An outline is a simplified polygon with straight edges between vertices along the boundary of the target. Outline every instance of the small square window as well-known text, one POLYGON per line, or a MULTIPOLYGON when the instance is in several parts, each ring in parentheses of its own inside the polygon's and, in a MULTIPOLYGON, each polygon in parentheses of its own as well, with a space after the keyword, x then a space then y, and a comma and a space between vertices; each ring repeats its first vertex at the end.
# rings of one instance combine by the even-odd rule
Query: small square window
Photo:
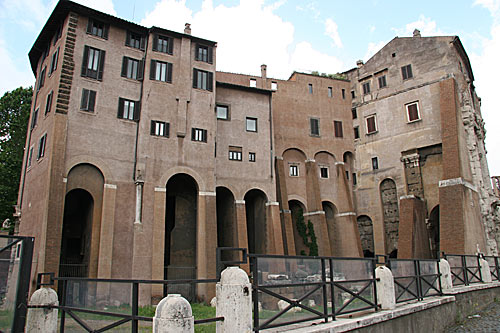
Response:
POLYGON ((158 136, 169 137, 169 123, 158 121, 152 120, 151 123, 150 135, 158 136))
POLYGON ((343 136, 343 131, 342 122, 340 121, 334 121, 334 131, 335 137, 340 138, 344 137, 343 136))
POLYGON ((242 161, 242 147, 238 147, 230 146, 229 148, 229 152, 228 154, 229 160, 242 161))
POLYGON ((254 152, 249 152, 249 161, 251 162, 255 162, 256 160, 256 153, 254 152))
POLYGON ((345 172, 346 176, 346 179, 349 180, 349 171, 346 170, 345 172))
POLYGON ((365 82, 365 84, 364 82, 362 86, 363 88, 363 94, 365 94, 365 95, 370 93, 370 82, 365 82))
POLYGON ((153 41, 153 48, 152 46, 153 51, 156 51, 169 54, 173 54, 173 38, 171 37, 159 35, 155 35, 153 41))
POLYGON ((127 31, 127 33, 125 45, 128 46, 139 49, 144 50, 145 46, 145 37, 140 34, 133 32, 127 31))
POLYGON ((278 85, 277 82, 271 82, 271 90, 277 91, 276 90, 278 89, 278 85))
POLYGON ((359 127, 357 126, 355 127, 354 128, 354 139, 358 139, 360 138, 359 131, 359 127))
POLYGON ((299 169, 298 165, 290 165, 289 168, 289 175, 292 177, 298 177, 299 175, 299 169))
POLYGON ((379 167, 378 161, 378 157, 373 157, 372 160, 372 168, 373 170, 377 170, 379 167))
POLYGON ((357 119, 357 110, 356 108, 352 108, 352 119, 357 119))
POLYGON ((96 91, 86 89, 82 89, 82 94, 80 110, 91 112, 94 112, 95 107, 96 95, 96 91))
POLYGON ((343 89, 341 90, 342 94, 342 98, 345 99, 345 89, 343 89))
POLYGON ((59 51, 59 47, 54 53, 52 56, 50 65, 49 70, 49 76, 57 69, 58 59, 59 51))
POLYGON ((413 77, 411 64, 401 67, 402 75, 403 80, 409 79, 413 77))
POLYGON ((379 89, 383 88, 387 86, 386 80, 386 76, 384 75, 378 78, 379 89))
POLYGON ((366 118, 367 134, 369 134, 377 132, 376 115, 371 115, 366 118))
POLYGON ((44 157, 45 153, 45 150, 47 138, 47 134, 45 133, 39 140, 38 152, 37 156, 37 160, 38 160, 43 157, 44 157))
POLYGON ((216 108, 217 119, 226 120, 230 119, 229 118, 229 107, 225 105, 217 105, 216 108))
POLYGON ((250 87, 255 87, 257 86, 257 82, 256 79, 250 79, 250 87))
POLYGON ((212 64, 213 62, 213 51, 212 47, 204 45, 198 44, 196 46, 196 50, 195 59, 198 61, 206 62, 212 64))
POLYGON ((407 116, 408 122, 413 122, 421 119, 420 117, 418 105, 418 102, 415 102, 407 104, 406 105, 407 116))
POLYGON ((323 178, 329 178, 329 172, 328 167, 326 167, 322 166, 321 168, 320 166, 320 177, 323 178))
POLYGON ((205 129, 196 128, 192 128, 192 135, 191 137, 192 141, 205 142, 206 144, 207 140, 207 130, 205 129))
POLYGON ((355 91, 353 90, 351 90, 351 98, 354 99, 355 97, 355 91))
POLYGON ((355 173, 352 174, 352 179, 353 185, 357 185, 357 174, 355 173))
POLYGON ((45 78, 46 72, 46 66, 44 66, 39 76, 39 78, 37 90, 38 92, 44 85, 45 78))
POLYGON ((29 169, 32 165, 32 161, 34 149, 34 146, 31 146, 28 154, 27 163, 27 168, 29 169))
POLYGON ((328 87, 328 96, 330 99, 333 95, 333 91, 332 87, 328 87))
POLYGON ((257 118, 253 118, 247 117, 246 120, 246 131, 251 132, 257 132, 257 118))
POLYGON ((87 33, 92 35, 106 39, 108 39, 108 35, 109 25, 106 24, 100 21, 90 18, 89 17, 87 28, 87 33))
POLYGON ((313 136, 320 136, 319 121, 319 119, 317 118, 310 118, 310 135, 313 136))
POLYGON ((201 70, 194 68, 193 71, 193 88, 201 89, 204 90, 213 91, 213 74, 214 73, 201 70))
POLYGON ((53 97, 53 91, 51 91, 47 96, 46 102, 45 115, 47 115, 51 110, 52 101, 53 97))
POLYGON ((119 98, 118 118, 130 120, 139 120, 139 116, 140 104, 138 101, 129 100, 127 99, 119 98))
POLYGON ((308 84, 308 88, 309 94, 312 94, 313 92, 313 85, 312 84, 308 84))
POLYGON ((33 112, 31 124, 31 129, 34 129, 37 124, 38 116, 39 112, 39 108, 38 108, 33 112))

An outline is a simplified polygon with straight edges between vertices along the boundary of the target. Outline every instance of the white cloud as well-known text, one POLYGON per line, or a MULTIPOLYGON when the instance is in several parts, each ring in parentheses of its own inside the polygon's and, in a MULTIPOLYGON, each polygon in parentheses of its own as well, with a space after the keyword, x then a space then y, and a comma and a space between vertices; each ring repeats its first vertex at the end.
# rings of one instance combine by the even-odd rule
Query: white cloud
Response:
POLYGON ((333 41, 335 46, 341 48, 343 47, 342 42, 340 38, 340 36, 338 32, 338 27, 336 23, 332 20, 328 18, 325 22, 325 34, 330 37, 333 41))
POLYGON ((0 62, 2 65, 2 79, 0 79, 0 96, 2 96, 5 92, 13 90, 20 86, 26 87, 30 86, 34 84, 35 79, 33 75, 30 70, 29 65, 26 60, 26 66, 24 71, 19 71, 16 67, 12 57, 6 47, 4 40, 0 39, 0 62))
POLYGON ((139 24, 149 27, 156 26, 175 31, 183 31, 184 25, 186 23, 192 23, 192 11, 186 7, 186 0, 162 0, 157 3, 152 11, 147 13, 144 19, 139 24))
POLYGON ((53 9, 57 1, 58 0, 50 0, 49 4, 42 0, 4 0, 0 2, 0 18, 3 24, 10 22, 23 27, 28 30, 34 31, 38 31, 43 25, 53 9))
POLYGON ((420 15, 418 20, 407 24, 404 28, 391 28, 399 37, 412 36, 415 29, 420 30, 422 37, 430 36, 447 35, 438 28, 436 22, 431 19, 424 16, 425 15, 420 15))
POLYGON ((341 71, 345 68, 343 64, 339 59, 321 52, 314 49, 310 43, 306 42, 301 42, 297 44, 292 56, 290 64, 294 70, 303 72, 318 71, 321 73, 333 74, 341 71))
POLYGON ((73 0, 73 1, 102 12, 112 15, 116 16, 117 14, 114 8, 114 5, 112 0, 73 0))
POLYGON ((368 45, 367 50, 363 58, 364 62, 368 61, 372 56, 378 52, 381 48, 387 44, 387 42, 385 41, 381 41, 379 42, 370 42, 368 45))
POLYGON ((492 15, 495 15, 498 11, 500 7, 500 1, 498 0, 475 0, 473 4, 473 6, 479 5, 489 10, 492 15))

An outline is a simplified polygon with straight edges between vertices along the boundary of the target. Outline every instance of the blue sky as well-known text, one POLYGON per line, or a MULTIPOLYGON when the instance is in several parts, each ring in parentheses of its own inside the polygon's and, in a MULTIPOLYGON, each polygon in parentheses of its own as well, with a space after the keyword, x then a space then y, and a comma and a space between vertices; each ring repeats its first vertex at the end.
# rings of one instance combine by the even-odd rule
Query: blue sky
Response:
MULTIPOLYGON (((500 77, 500 68, 494 66, 500 59, 500 0, 411 1, 391 0, 342 1, 338 0, 318 1, 276 0, 77 0, 82 4, 146 26, 158 26, 177 31, 182 31, 186 22, 192 23, 192 34, 218 42, 217 70, 255 74, 260 73, 260 63, 268 64, 268 75, 277 78, 287 78, 293 70, 333 73, 347 70, 354 67, 357 59, 366 60, 395 36, 410 36, 415 28, 421 29, 422 36, 445 35, 459 35, 471 60, 477 91, 482 100, 482 113, 486 122, 488 159, 491 175, 500 175, 500 131, 495 129, 494 124, 500 124, 500 113, 496 111, 497 77, 500 77)), ((0 62, 5 66, 0 78, 0 95, 21 85, 28 86, 34 83, 27 55, 40 30, 56 4, 56 0, 0 0, 0 62)))

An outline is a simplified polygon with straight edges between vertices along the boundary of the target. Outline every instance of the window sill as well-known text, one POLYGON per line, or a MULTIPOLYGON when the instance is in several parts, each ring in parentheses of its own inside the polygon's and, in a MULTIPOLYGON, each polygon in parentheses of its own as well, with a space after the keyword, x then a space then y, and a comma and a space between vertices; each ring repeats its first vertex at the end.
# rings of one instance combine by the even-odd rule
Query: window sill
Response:
POLYGON ((107 41, 109 39, 102 37, 98 36, 87 32, 86 35, 91 38, 97 40, 103 41, 107 41))
POLYGON ((420 118, 412 121, 407 121, 407 124, 411 124, 420 122, 421 121, 423 120, 420 118))
POLYGON ((91 111, 81 110, 82 109, 78 110, 79 112, 80 113, 89 115, 96 116, 96 112, 95 111, 91 111))
POLYGON ((311 134, 308 136, 316 138, 320 138, 322 136, 319 135, 311 134))
POLYGON ((367 136, 373 135, 378 133, 378 130, 372 132, 366 133, 366 137, 367 136))

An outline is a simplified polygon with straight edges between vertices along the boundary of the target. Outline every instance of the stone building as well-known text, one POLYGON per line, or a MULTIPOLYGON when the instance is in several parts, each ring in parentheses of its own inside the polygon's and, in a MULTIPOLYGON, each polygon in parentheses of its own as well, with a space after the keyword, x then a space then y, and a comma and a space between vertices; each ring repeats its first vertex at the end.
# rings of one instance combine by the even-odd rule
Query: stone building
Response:
MULTIPOLYGON (((478 248, 490 252, 496 251, 494 220, 491 210, 495 201, 490 184, 484 148, 484 131, 470 65, 458 37, 396 38, 366 63, 335 78, 295 72, 286 80, 269 79, 263 64, 260 76, 216 72, 216 42, 195 37, 187 23, 183 34, 155 27, 146 28, 66 0, 60 0, 28 54, 36 80, 18 203, 19 234, 36 236, 33 274, 52 271, 59 275, 112 278, 169 279, 215 277, 215 248, 224 246, 248 248, 250 253, 352 256, 387 254, 402 256, 431 256, 432 250, 472 253, 478 248)), ((156 286, 140 294, 144 303, 163 294, 163 290, 156 286)), ((198 287, 197 295, 209 297, 214 291, 198 287)))

